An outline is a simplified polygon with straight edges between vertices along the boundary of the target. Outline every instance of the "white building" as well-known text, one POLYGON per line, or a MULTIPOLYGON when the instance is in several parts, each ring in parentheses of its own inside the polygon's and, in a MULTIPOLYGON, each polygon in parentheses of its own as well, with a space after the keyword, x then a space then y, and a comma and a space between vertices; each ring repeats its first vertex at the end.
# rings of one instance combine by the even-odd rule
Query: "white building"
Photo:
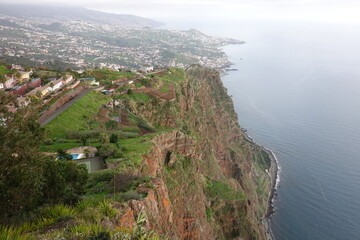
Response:
POLYGON ((146 73, 150 72, 154 70, 153 66, 143 66, 143 67, 138 70, 145 73, 146 73))
POLYGON ((6 81, 4 83, 0 83, 0 89, 5 89, 14 87, 15 83, 15 79, 11 76, 12 77, 4 76, 6 77, 6 81))
POLYGON ((67 76, 62 77, 63 81, 63 85, 65 85, 69 83, 73 80, 73 76, 72 75, 68 76, 70 75, 65 75, 67 76))
POLYGON ((64 79, 60 78, 59 79, 52 81, 44 86, 48 88, 48 92, 52 92, 60 88, 63 84, 63 80, 64 79))

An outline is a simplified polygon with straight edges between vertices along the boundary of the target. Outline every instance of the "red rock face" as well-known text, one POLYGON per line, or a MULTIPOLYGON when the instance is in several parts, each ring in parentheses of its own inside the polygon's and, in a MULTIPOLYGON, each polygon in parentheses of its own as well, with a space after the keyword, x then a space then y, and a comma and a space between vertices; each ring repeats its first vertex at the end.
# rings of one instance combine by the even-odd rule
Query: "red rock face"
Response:
POLYGON ((146 212, 147 228, 171 239, 265 239, 265 235, 261 220, 265 213, 268 197, 267 191, 270 190, 270 177, 254 163, 254 155, 259 147, 246 142, 242 134, 232 102, 222 85, 219 75, 216 71, 195 66, 187 69, 187 76, 188 80, 177 89, 177 97, 174 103, 177 107, 167 106, 165 102, 157 103, 157 108, 150 104, 133 110, 155 124, 164 124, 164 118, 171 114, 173 120, 167 126, 180 129, 186 127, 188 134, 176 130, 156 136, 153 140, 154 145, 150 153, 144 156, 144 173, 153 178, 149 184, 145 184, 137 190, 148 194, 143 201, 131 201, 129 208, 119 222, 124 225, 129 217, 130 226, 141 212, 146 212), (220 197, 214 197, 208 193, 208 185, 211 180, 215 180, 225 184, 235 191, 243 193, 245 198, 239 200, 233 200, 220 197), (263 188, 259 190, 258 183, 263 180, 263 188))

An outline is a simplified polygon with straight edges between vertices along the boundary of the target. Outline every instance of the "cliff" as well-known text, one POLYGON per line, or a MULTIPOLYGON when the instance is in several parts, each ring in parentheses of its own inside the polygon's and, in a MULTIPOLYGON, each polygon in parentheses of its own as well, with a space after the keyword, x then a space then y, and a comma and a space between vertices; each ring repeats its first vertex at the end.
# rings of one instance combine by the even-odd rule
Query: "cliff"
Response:
MULTIPOLYGON (((3 215, 9 218, 8 225, 0 227, 0 235, 8 239, 154 239, 193 239, 198 240, 207 239, 266 239, 266 232, 263 225, 268 206, 273 178, 271 177, 276 167, 267 151, 256 145, 241 131, 231 98, 227 94, 217 71, 194 65, 186 70, 171 68, 133 80, 128 84, 116 86, 116 90, 109 96, 94 90, 86 94, 44 127, 45 129, 24 123, 23 112, 30 112, 31 108, 22 108, 10 126, 30 126, 24 131, 9 131, 3 126, 2 131, 12 133, 15 139, 31 139, 31 151, 25 151, 24 159, 31 155, 42 165, 41 171, 24 168, 32 176, 38 176, 39 181, 33 184, 46 186, 33 193, 34 188, 29 188, 29 174, 24 181, 15 181, 12 174, 7 177, 10 188, 14 182, 25 184, 21 192, 16 188, 7 195, 17 192, 16 201, 3 201, 25 207, 22 215, 12 219, 13 210, 3 215), (107 169, 97 171, 88 163, 65 160, 69 153, 79 156, 83 148, 83 154, 97 154, 105 157, 107 169), (56 149, 61 158, 54 162, 56 149), (34 201, 33 205, 28 204, 28 198, 34 201), (42 155, 38 147, 49 155, 42 155), (32 196, 28 194, 28 189, 32 189, 32 196)), ((18 144, 14 150, 6 146, 4 159, 18 158, 18 144)), ((13 170, 18 173, 16 165, 13 170)), ((24 142, 10 141, 19 144, 24 142)), ((20 174, 16 178, 22 179, 20 174)))
POLYGON ((142 200, 134 200, 130 201, 120 220, 120 227, 132 229, 138 216, 141 212, 145 212, 146 226, 160 235, 173 239, 265 239, 265 232, 262 221, 266 213, 271 185, 271 177, 268 173, 271 167, 271 160, 268 154, 263 149, 247 140, 240 128, 231 98, 228 96, 217 71, 194 65, 187 69, 184 81, 176 83, 175 92, 176 98, 170 101, 160 100, 139 103, 133 102, 129 104, 130 111, 146 120, 149 124, 167 130, 152 139, 152 149, 142 158, 146 159, 141 166, 141 172, 153 179, 148 183, 139 186, 138 191, 147 193, 147 197, 142 200))

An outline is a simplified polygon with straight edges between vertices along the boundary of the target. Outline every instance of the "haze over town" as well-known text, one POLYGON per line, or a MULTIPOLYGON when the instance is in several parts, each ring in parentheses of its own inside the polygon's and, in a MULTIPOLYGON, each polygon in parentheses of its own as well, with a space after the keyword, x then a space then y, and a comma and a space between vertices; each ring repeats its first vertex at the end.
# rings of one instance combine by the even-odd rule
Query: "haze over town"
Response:
POLYGON ((258 0, 254 1, 244 0, 240 1, 228 0, 223 1, 213 0, 199 0, 195 1, 185 0, 181 1, 175 0, 166 1, 162 0, 149 1, 141 0, 126 1, 128 0, 117 1, 111 0, 102 1, 94 0, 80 0, 75 2, 68 0, 61 1, 55 0, 34 0, 30 1, 18 0, 13 1, 4 1, 4 3, 49 4, 64 5, 76 5, 98 10, 114 13, 131 14, 154 18, 154 19, 161 20, 172 18, 178 18, 191 17, 202 20, 218 17, 234 19, 243 18, 254 18, 303 20, 312 21, 329 22, 352 23, 360 24, 360 17, 359 13, 360 5, 359 1, 351 0, 330 0, 326 1, 322 0, 258 0))

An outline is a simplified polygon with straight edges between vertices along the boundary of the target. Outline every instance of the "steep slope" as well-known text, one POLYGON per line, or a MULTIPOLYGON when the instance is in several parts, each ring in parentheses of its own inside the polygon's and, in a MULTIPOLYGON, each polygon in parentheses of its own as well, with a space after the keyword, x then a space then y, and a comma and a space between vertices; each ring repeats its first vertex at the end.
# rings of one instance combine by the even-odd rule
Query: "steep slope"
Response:
POLYGON ((271 186, 271 176, 267 173, 271 166, 271 160, 268 154, 259 147, 246 140, 239 126, 237 116, 234 110, 232 101, 223 86, 217 71, 195 65, 186 70, 186 79, 176 87, 176 99, 172 101, 158 101, 131 105, 131 111, 145 118, 154 126, 160 126, 177 129, 154 137, 152 151, 144 157, 146 160, 143 165, 142 172, 153 178, 150 185, 140 187, 142 192, 148 192, 147 197, 143 200, 133 200, 129 204, 123 224, 129 225, 128 215, 137 216, 142 210, 146 212, 148 228, 173 239, 265 239, 265 233, 262 223, 266 210, 271 186))

